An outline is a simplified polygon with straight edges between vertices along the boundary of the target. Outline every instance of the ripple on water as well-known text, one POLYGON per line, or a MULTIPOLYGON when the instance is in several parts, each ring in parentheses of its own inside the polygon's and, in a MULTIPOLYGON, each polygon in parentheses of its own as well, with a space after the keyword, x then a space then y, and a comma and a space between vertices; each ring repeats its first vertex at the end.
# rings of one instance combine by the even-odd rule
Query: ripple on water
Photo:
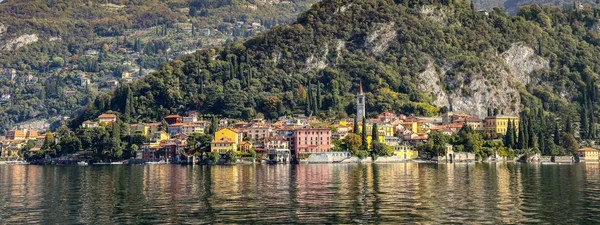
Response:
POLYGON ((565 166, 543 166, 532 164, 499 163, 493 164, 427 164, 407 163, 403 164, 344 165, 277 165, 194 167, 168 165, 154 166, 55 167, 49 166, 0 166, 0 221, 11 224, 36 223, 64 224, 115 223, 207 224, 216 223, 439 223, 495 224, 514 223, 600 223, 600 173, 598 164, 577 164, 565 166))

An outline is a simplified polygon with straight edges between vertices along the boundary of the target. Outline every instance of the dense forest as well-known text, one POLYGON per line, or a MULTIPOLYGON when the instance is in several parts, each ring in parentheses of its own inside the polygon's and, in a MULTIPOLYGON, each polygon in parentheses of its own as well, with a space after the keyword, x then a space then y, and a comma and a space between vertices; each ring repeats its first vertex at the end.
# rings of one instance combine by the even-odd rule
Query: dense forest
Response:
POLYGON ((0 68, 15 68, 18 76, 14 79, 0 76, 0 95, 11 95, 11 100, 0 103, 0 134, 13 127, 15 123, 36 119, 53 121, 60 117, 69 116, 89 103, 99 95, 112 89, 105 82, 114 79, 121 81, 128 72, 135 81, 169 60, 201 48, 216 46, 242 39, 264 31, 274 25, 292 22, 299 12, 306 10, 314 0, 291 1, 285 4, 270 4, 271 0, 260 4, 253 1, 222 1, 217 5, 207 0, 172 0, 168 1, 150 0, 61 0, 43 1, 27 0, 23 1, 9 0, 0 3, 0 68), (82 85, 84 79, 89 79, 92 85, 82 85))
POLYGON ((477 9, 484 10, 491 10, 496 7, 498 8, 502 8, 508 13, 512 15, 516 14, 520 7, 528 5, 536 4, 541 5, 552 5, 560 7, 571 7, 574 3, 589 4, 595 5, 598 4, 598 0, 472 0, 477 9))
POLYGON ((276 27, 249 40, 232 43, 222 48, 207 49, 175 60, 138 82, 120 87, 112 93, 96 98, 72 124, 77 127, 83 120, 93 118, 102 112, 112 110, 120 112, 123 120, 129 122, 158 120, 168 114, 194 110, 231 118, 249 118, 261 113, 270 118, 298 113, 317 116, 321 118, 344 117, 355 112, 355 94, 361 81, 367 93, 367 108, 371 116, 386 110, 419 115, 438 115, 441 109, 432 105, 433 96, 422 92, 416 86, 419 82, 415 77, 425 69, 430 59, 455 65, 449 72, 468 76, 481 70, 486 61, 505 51, 515 42, 521 42, 536 49, 537 54, 549 60, 551 68, 534 72, 532 76, 534 81, 520 88, 522 127, 524 134, 518 138, 529 138, 518 143, 536 148, 540 151, 555 151, 551 149, 539 149, 544 140, 556 137, 554 130, 560 133, 566 131, 581 139, 595 139, 598 113, 597 86, 600 36, 595 28, 599 16, 595 8, 562 8, 533 5, 522 8, 516 16, 510 16, 498 8, 486 15, 476 11, 469 3, 461 1, 413 0, 380 1, 372 0, 351 0, 347 1, 323 1, 300 15, 296 23, 276 27), (382 52, 372 45, 371 35, 386 26, 397 33, 382 52), (423 6, 434 6, 447 12, 446 23, 428 19, 421 11, 423 6))

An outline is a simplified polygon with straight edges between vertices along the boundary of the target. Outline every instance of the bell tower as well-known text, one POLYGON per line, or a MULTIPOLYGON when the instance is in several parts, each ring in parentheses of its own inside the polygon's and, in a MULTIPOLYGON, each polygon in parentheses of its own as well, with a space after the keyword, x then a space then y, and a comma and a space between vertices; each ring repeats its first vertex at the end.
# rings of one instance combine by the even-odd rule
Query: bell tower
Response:
POLYGON ((363 92, 362 81, 360 84, 360 90, 358 94, 357 95, 357 111, 356 115, 358 119, 363 119, 361 118, 366 117, 365 102, 365 97, 363 92))

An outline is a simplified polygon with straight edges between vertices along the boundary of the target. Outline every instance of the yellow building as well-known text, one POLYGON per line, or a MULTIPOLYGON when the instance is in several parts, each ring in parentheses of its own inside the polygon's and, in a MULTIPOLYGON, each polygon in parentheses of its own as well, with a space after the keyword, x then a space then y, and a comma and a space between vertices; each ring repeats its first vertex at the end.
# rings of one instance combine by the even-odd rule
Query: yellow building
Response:
POLYGON ((394 146, 394 155, 399 157, 403 159, 414 159, 418 158, 418 151, 417 151, 410 146, 402 145, 398 145, 400 146, 394 146))
POLYGON ((239 146, 239 151, 242 152, 246 153, 250 151, 251 150, 253 146, 251 142, 241 142, 239 146))
POLYGON ((171 137, 164 131, 158 131, 154 133, 150 143, 149 146, 151 148, 159 148, 160 146, 161 141, 164 141, 169 139, 171 137))
POLYGON ((416 133, 420 132, 420 130, 417 122, 403 122, 399 124, 405 128, 405 129, 414 133, 416 133))
POLYGON ((222 139, 217 139, 211 142, 211 152, 218 152, 221 154, 225 154, 230 150, 236 151, 238 150, 236 142, 235 142, 229 138, 220 138, 222 139))
MULTIPOLYGON (((381 136, 394 136, 394 128, 392 125, 386 124, 378 124, 377 128, 380 135, 381 136)), ((366 128, 367 132, 370 133, 371 133, 373 128, 373 124, 371 123, 367 123, 366 128)), ((362 131, 362 125, 359 125, 359 130, 362 131)))
MULTIPOLYGON (((223 154, 229 150, 238 151, 238 145, 241 144, 243 138, 243 134, 237 130, 228 128, 224 128, 214 133, 214 140, 211 144, 211 152, 219 152, 223 154)), ((243 145, 246 147, 248 145, 243 145)))
POLYGON ((237 144, 239 144, 242 140, 243 138, 241 134, 242 133, 235 129, 226 128, 222 128, 224 129, 221 129, 214 134, 214 140, 221 140, 227 138, 236 143, 237 144))
POLYGON ((131 124, 130 127, 130 132, 135 135, 139 135, 147 137, 150 133, 150 127, 145 125, 146 124, 131 124))
POLYGON ((519 123, 519 117, 511 116, 497 115, 499 116, 494 116, 486 117, 485 119, 484 128, 485 126, 485 131, 505 135, 507 131, 509 120, 515 125, 514 129, 518 131, 519 123))
POLYGON ((577 153, 580 158, 580 160, 591 161, 598 161, 600 156, 599 152, 597 149, 591 148, 582 148, 577 151, 577 153))

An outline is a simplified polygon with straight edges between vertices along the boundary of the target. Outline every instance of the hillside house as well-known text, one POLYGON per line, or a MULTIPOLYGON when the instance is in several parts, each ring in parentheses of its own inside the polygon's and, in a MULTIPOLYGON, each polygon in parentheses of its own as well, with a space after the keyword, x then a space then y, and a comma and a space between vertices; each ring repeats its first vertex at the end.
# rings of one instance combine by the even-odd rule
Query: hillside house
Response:
POLYGON ((114 114, 100 114, 102 115, 98 116, 98 121, 102 124, 109 124, 115 122, 116 122, 117 118, 118 117, 114 114))

